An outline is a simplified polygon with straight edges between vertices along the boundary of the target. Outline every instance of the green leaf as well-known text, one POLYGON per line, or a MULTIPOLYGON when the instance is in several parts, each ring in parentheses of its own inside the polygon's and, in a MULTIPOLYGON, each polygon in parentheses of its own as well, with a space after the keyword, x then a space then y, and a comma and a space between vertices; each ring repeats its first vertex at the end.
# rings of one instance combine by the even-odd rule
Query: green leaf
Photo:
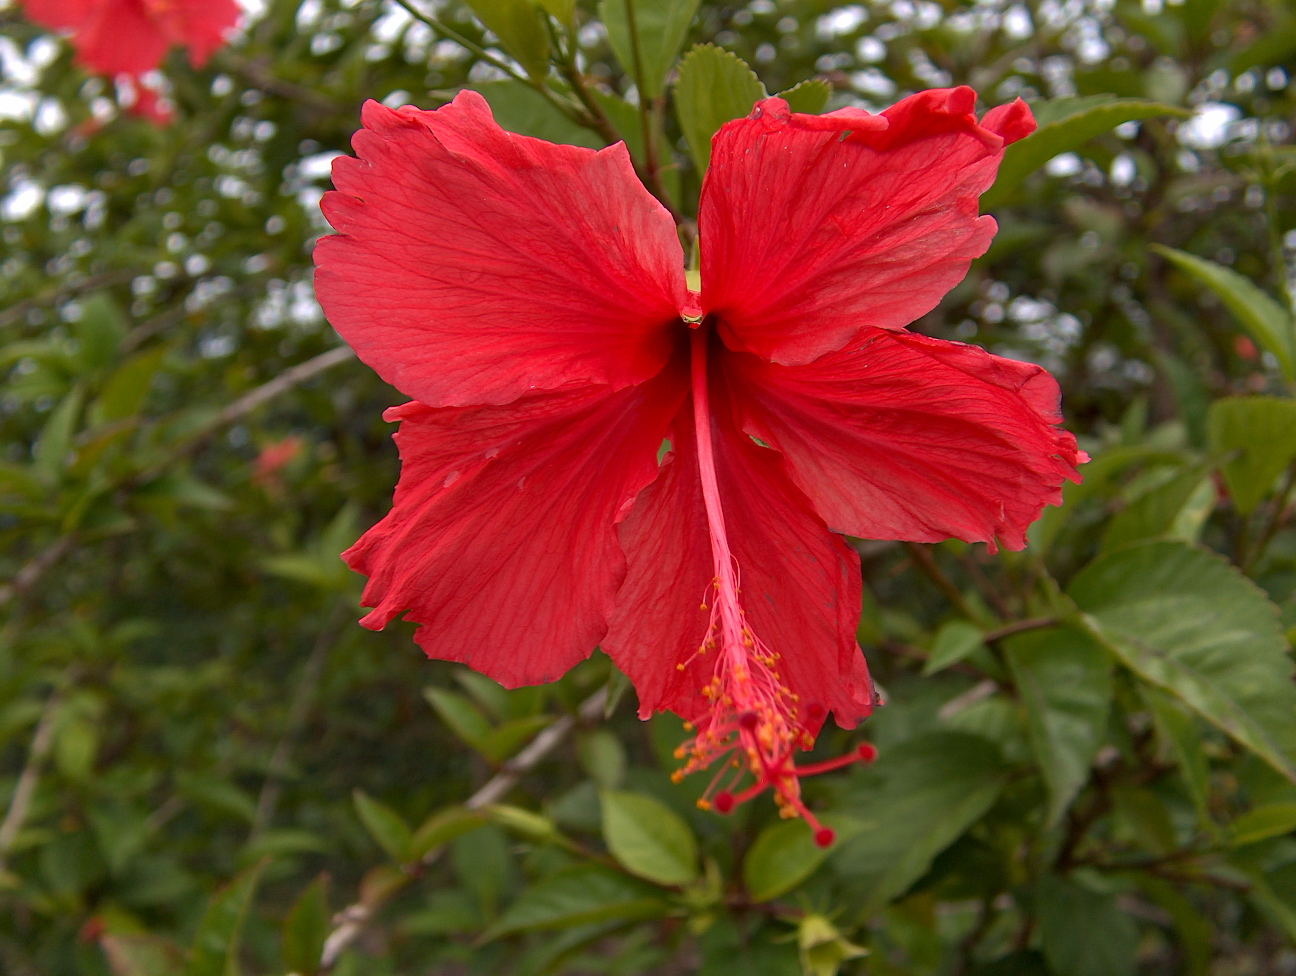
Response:
POLYGON ((81 316, 72 327, 79 346, 76 357, 82 370, 89 371, 101 368, 111 363, 116 356, 127 330, 126 320, 115 303, 105 293, 97 293, 81 302, 81 316))
POLYGON ((807 114, 821 114, 826 107, 833 91, 832 85, 823 79, 807 79, 788 89, 778 93, 777 97, 784 99, 792 112, 807 114))
POLYGON ((231 814, 252 824, 256 817, 256 803, 246 792, 227 780, 212 776, 181 771, 177 775, 177 789, 181 795, 194 802, 224 814, 231 814))
POLYGON ((622 791, 604 791, 601 795, 604 838, 610 852, 623 867, 642 878, 664 885, 682 885, 694 880, 698 874, 696 841, 688 825, 673 811, 647 795, 622 791))
POLYGON ((1165 689, 1290 779, 1296 780, 1296 690, 1291 681, 1292 666, 1275 607, 1256 586, 1220 556, 1173 540, 1135 544, 1100 557, 1074 577, 1068 592, 1082 611, 1087 628, 1141 678, 1165 689))
POLYGON ((598 7, 600 18, 606 26, 609 42, 618 60, 638 86, 640 99, 647 103, 663 93, 666 79, 677 58, 701 0, 633 0, 642 61, 643 79, 636 78, 635 62, 627 18, 626 0, 600 0, 598 7))
POLYGON ((1016 634, 1002 643, 1027 715, 1030 744, 1049 791, 1049 824, 1056 824, 1088 778, 1092 762, 1103 742, 1113 694, 1112 659, 1105 649, 1084 633, 1067 627, 1016 634))
POLYGON ((1200 284, 1212 290, 1254 340, 1276 357, 1285 376, 1290 380, 1296 379, 1296 338, 1293 334, 1293 317, 1274 299, 1247 278, 1229 268, 1176 249, 1154 244, 1149 248, 1165 257, 1200 284))
POLYGON ((1236 508, 1243 515, 1249 515, 1271 491, 1278 476, 1296 457, 1296 400, 1265 396, 1223 398, 1212 403, 1207 419, 1208 439, 1211 450, 1219 456, 1230 456, 1223 464, 1222 469, 1236 508))
POLYGON ((1255 807, 1232 823, 1230 841, 1233 846, 1241 846, 1265 840, 1296 831, 1296 802, 1276 802, 1255 807))
POLYGON ((620 786, 624 778, 627 764, 625 749, 618 737, 607 730, 598 730, 582 735, 578 741, 578 754, 583 768, 601 789, 614 790, 620 786))
POLYGON ((1043 950, 1051 971, 1058 976, 1134 976, 1139 933, 1131 917, 1119 907, 1114 896, 1095 892, 1077 883, 1054 876, 1042 878, 1037 889, 1037 906, 1043 950))
POLYGON ((432 850, 484 825, 486 821, 481 813, 456 805, 436 812, 414 831, 407 849, 410 862, 420 860, 432 850))
POLYGON ((1200 823, 1208 829, 1214 829, 1209 808, 1209 765, 1202 747, 1202 739, 1196 717, 1183 702, 1157 686, 1144 683, 1140 685, 1139 691, 1151 710, 1158 735, 1170 748, 1197 812, 1200 823))
POLYGON ((555 143, 582 146, 595 149, 604 147, 604 141, 594 132, 576 123, 533 87, 513 79, 477 83, 472 87, 485 97, 498 124, 505 130, 555 143))
POLYGON ((497 36, 501 44, 524 68, 531 77, 539 79, 547 75, 549 67, 549 40, 542 12, 531 0, 467 0, 468 5, 484 26, 497 36))
POLYGON ((385 804, 370 797, 362 790, 354 789, 353 796, 355 807, 361 820, 372 837, 396 863, 403 863, 408 860, 412 837, 410 829, 401 816, 385 804))
POLYGON ((491 730, 490 723, 478 708, 467 698, 454 692, 435 687, 429 687, 424 690, 424 696, 440 717, 460 739, 477 750, 491 730))
POLYGON ((765 88, 750 67, 736 55, 711 44, 700 44, 693 47, 680 62, 679 75, 674 91, 677 116, 699 174, 704 174, 709 166, 712 136, 728 121, 747 116, 757 100, 765 97, 765 88))
POLYGON ((238 958, 242 929, 265 863, 265 861, 239 874, 228 886, 214 896, 200 922, 191 947, 186 976, 238 976, 240 970, 238 958))
POLYGON ((552 820, 545 816, 516 806, 504 804, 492 804, 483 808, 482 813, 491 822, 536 843, 546 843, 556 838, 558 834, 556 826, 552 820))
POLYGON ((100 394, 91 406, 90 423, 94 425, 109 423, 131 417, 139 412, 149 391, 153 378, 160 366, 167 351, 166 347, 157 347, 130 358, 115 370, 107 379, 100 394))
MULTIPOLYGON (((590 92, 601 107, 616 131, 625 143, 633 159, 641 161, 644 157, 644 146, 642 120, 638 108, 624 99, 613 93, 594 88, 590 92)), ((660 139, 660 128, 658 128, 658 139, 660 139)))
POLYGON ((942 625, 936 635, 928 659, 923 668, 923 675, 930 675, 939 672, 964 659, 978 650, 985 647, 982 630, 974 625, 964 620, 952 620, 942 625))
POLYGON ((331 915, 327 901, 325 876, 321 876, 305 889, 294 904, 284 922, 282 951, 284 964, 289 973, 295 973, 299 976, 316 976, 320 969, 323 948, 331 926, 331 915))
POLYGON ((1132 543, 1160 537, 1176 537, 1188 542, 1194 542, 1205 518, 1213 508, 1215 497, 1209 471, 1198 467, 1180 473, 1164 484, 1144 493, 1113 518, 1103 536, 1102 549, 1107 551, 1132 543), (1201 504, 1204 483, 1210 490, 1205 494, 1206 506, 1201 504), (1181 533, 1187 534, 1189 538, 1182 538, 1181 533))
POLYGON ((575 0, 539 0, 540 6, 561 23, 565 25, 571 24, 576 5, 575 0))
POLYGON ((1207 976, 1214 953, 1214 926, 1174 884, 1160 878, 1144 875, 1139 877, 1138 883, 1153 901, 1168 912, 1173 920, 1181 948, 1185 957, 1185 976, 1207 976))
POLYGON ((1046 551, 1053 545, 1067 523, 1090 499, 1111 493, 1123 473, 1137 464, 1163 464, 1182 467, 1192 462, 1190 458, 1182 452, 1146 445, 1116 447, 1102 451, 1084 466, 1084 477, 1081 483, 1065 483, 1063 490, 1063 505, 1046 508, 1039 519, 1030 528, 1030 546, 1046 551))
POLYGON ((80 386, 75 386, 51 413, 43 428, 34 448, 32 471, 44 484, 53 485, 59 480, 71 448, 73 435, 76 431, 84 397, 80 386))
POLYGON ((661 917, 669 911, 669 904, 646 885, 602 867, 593 865, 582 865, 557 872, 525 890, 486 933, 488 939, 526 930, 565 928, 614 919, 633 920, 661 917))
POLYGON ((464 668, 455 670, 453 677, 472 698, 496 720, 501 720, 513 717, 520 717, 512 714, 510 708, 510 693, 498 683, 488 677, 464 668))
POLYGON ((547 715, 541 714, 514 719, 503 723, 488 732, 479 742, 476 747, 485 758, 494 763, 501 762, 514 754, 537 733, 552 723, 554 719, 547 715))
POLYGON ((1102 95, 1086 98, 1062 99, 1034 107, 1039 126, 1036 132, 1006 148, 995 184, 981 197, 982 210, 992 210, 1008 202, 1028 176, 1055 156, 1077 149, 1092 139, 1125 122, 1167 115, 1185 117, 1190 113, 1174 106, 1138 99, 1115 99, 1102 95))
MULTIPOLYGON (((805 820, 798 818, 791 820, 780 820, 766 827, 756 838, 743 860, 743 877, 750 899, 754 902, 768 901, 790 891, 808 878, 827 858, 832 849, 819 847, 814 841, 813 832, 805 820)), ((836 831, 838 844, 854 835, 860 829, 857 822, 841 815, 825 814, 820 817, 821 821, 836 831)))
POLYGON ((113 976, 179 976, 185 972, 185 956, 183 950, 169 939, 145 933, 127 932, 105 932, 98 940, 113 976))
POLYGON ((877 908, 901 894, 928 871, 934 858, 982 816, 997 799, 1008 772, 993 741, 961 732, 936 732, 912 738, 883 753, 875 765, 852 777, 843 793, 842 804, 859 822, 859 833, 840 844, 832 859, 836 870, 862 888, 868 908, 877 908))

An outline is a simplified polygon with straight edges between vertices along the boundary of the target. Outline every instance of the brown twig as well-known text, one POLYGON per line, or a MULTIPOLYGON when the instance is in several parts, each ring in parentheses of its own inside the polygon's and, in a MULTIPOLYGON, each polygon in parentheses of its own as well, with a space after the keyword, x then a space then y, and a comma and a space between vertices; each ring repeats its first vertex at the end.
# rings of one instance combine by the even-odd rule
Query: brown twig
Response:
POLYGON ((111 287, 128 282, 144 272, 138 270, 120 269, 87 277, 74 284, 66 284, 15 304, 0 312, 0 329, 20 319, 33 309, 102 288, 111 287))
POLYGON ((983 639, 987 643, 993 643, 1016 634, 1033 630, 1050 628, 1058 625, 1062 622, 1056 617, 1040 617, 1021 620, 990 631, 986 632, 983 639))
POLYGON ((22 567, 11 582, 0 586, 0 607, 17 597, 23 596, 35 586, 48 570, 60 561, 73 547, 77 538, 75 533, 69 533, 60 537, 33 559, 22 567))
POLYGON ((125 487, 146 483, 157 478, 174 463, 193 453, 220 429, 241 419, 282 393, 354 357, 356 353, 348 346, 339 346, 288 369, 271 380, 254 389, 228 406, 214 419, 200 429, 168 457, 128 480, 125 487))
POLYGON ((19 832, 25 824, 33 797, 46 761, 52 748, 56 721, 63 698, 62 686, 76 678, 77 670, 74 665, 66 671, 60 684, 51 692, 44 705, 33 736, 27 759, 18 781, 6 815, 0 826, 0 875, 5 872, 7 859, 19 832))
POLYGON ((260 61, 243 58, 226 49, 220 52, 215 59, 220 66, 241 77, 255 88, 265 93, 331 113, 341 113, 346 107, 332 98, 317 91, 282 79, 273 74, 265 64, 260 61))
POLYGON ((910 542, 904 544, 918 568, 934 583, 961 614, 969 620, 976 621, 981 616, 974 612, 959 589, 940 567, 928 545, 910 542))
MULTIPOLYGON (((510 792, 524 774, 529 771, 558 746, 578 724, 592 724, 602 719, 608 690, 604 686, 581 704, 576 715, 564 715, 540 732, 527 747, 503 765, 497 773, 464 803, 466 809, 477 810, 500 801, 510 792)), ((334 927, 325 942, 321 960, 321 971, 327 971, 336 963, 342 952, 352 944, 386 901, 390 894, 380 900, 354 902, 334 916, 334 927)), ((426 870, 439 858, 444 848, 439 846, 427 852, 420 861, 402 868, 411 879, 426 870)))

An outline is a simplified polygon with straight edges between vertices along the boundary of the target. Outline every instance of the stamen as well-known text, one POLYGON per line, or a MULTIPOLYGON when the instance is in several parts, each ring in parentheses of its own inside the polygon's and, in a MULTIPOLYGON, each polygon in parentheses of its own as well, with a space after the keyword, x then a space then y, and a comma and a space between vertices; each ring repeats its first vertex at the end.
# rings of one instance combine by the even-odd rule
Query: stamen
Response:
POLYGON ((782 817, 803 817, 814 832, 815 843, 825 847, 832 844, 836 834, 818 821, 801 800, 799 777, 841 768, 854 762, 871 762, 877 753, 867 742, 845 756, 804 767, 794 766, 793 752, 814 747, 813 733, 826 714, 822 705, 811 702, 802 718, 799 698, 785 685, 777 669, 779 655, 769 649, 750 627, 740 602, 740 574, 728 542, 715 465, 707 382, 707 327, 691 330, 693 403, 700 478, 713 555, 714 579, 702 606, 711 612, 707 634, 689 662, 679 665, 680 670, 716 651, 710 679, 700 690, 710 705, 697 721, 695 734, 675 754, 686 762, 671 778, 678 779, 723 760, 723 764, 697 805, 725 814, 771 787, 782 817), (730 762, 738 770, 730 786, 715 792, 730 762), (736 794, 733 790, 748 772, 756 778, 753 784, 736 794))

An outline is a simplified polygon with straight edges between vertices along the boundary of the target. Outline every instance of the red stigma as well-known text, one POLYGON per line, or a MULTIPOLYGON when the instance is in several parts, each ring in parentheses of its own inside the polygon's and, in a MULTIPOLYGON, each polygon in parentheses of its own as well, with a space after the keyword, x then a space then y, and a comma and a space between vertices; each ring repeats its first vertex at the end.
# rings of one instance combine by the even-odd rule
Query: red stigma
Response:
POLYGON ((757 727, 759 723, 759 716, 754 712, 749 711, 744 713, 738 718, 738 723, 741 728, 747 731, 754 731, 757 727))
POLYGON ((717 811, 722 814, 730 814, 736 805, 734 795, 726 790, 714 796, 714 806, 717 811))
POLYGON ((826 827, 821 827, 814 832, 814 841, 817 846, 821 848, 828 848, 835 842, 835 832, 832 828, 826 827))
POLYGON ((857 751, 859 760, 869 764, 877 758, 877 750, 875 746, 868 742, 863 742, 858 747, 857 751))

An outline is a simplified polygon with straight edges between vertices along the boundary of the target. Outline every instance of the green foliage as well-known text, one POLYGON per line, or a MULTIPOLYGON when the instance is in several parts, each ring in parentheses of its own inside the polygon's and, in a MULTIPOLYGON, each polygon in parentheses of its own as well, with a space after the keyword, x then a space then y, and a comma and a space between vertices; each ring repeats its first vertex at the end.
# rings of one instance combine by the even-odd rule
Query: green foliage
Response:
POLYGON ((1269 972, 1296 940, 1296 716, 1289 642, 1296 633, 1296 350, 1290 304, 1296 218, 1294 14, 1277 3, 1058 5, 701 3, 690 0, 474 0, 470 3, 271 0, 201 69, 175 50, 164 65, 178 119, 160 129, 115 108, 113 85, 78 68, 68 47, 5 6, 0 192, 0 778, 0 972, 49 976, 347 976, 703 973, 707 976, 1100 976, 1269 972), (912 90, 967 83, 987 108, 1025 97, 1041 128, 1009 148, 983 207, 1000 225, 993 246, 915 330, 1045 365, 1061 382, 1066 423, 1093 459, 1035 525, 1021 554, 949 541, 922 552, 886 541, 855 540, 866 594, 859 636, 884 704, 856 731, 826 723, 808 765, 876 745, 878 762, 804 779, 803 799, 837 835, 827 850, 763 795, 724 817, 697 808, 714 770, 673 783, 674 751, 689 733, 670 715, 639 722, 633 689, 600 653, 546 689, 507 689, 458 665, 426 660, 400 622, 377 634, 356 626, 363 581, 337 557, 387 510, 399 468, 382 410, 404 399, 340 346, 313 298, 311 260, 330 155, 347 151, 365 98, 434 109, 471 86, 513 132, 595 150, 623 138, 638 172, 680 216, 687 246, 714 132, 772 91, 799 113, 884 107, 912 90))
POLYGON ((1292 665, 1274 608, 1259 589, 1219 556, 1176 542, 1147 542, 1099 558, 1075 578, 1068 592, 1082 612, 1089 631, 1141 678, 1171 693, 1290 779, 1296 780, 1296 687, 1291 683, 1292 665))
POLYGON ((1159 246, 1154 249, 1195 280, 1215 293, 1252 338, 1275 357, 1289 380, 1296 379, 1296 331, 1291 314, 1252 282, 1232 269, 1175 249, 1159 246))
POLYGON ((704 174, 710 163, 712 137, 727 121, 748 116, 756 101, 766 96, 765 88, 750 67, 732 53, 711 45, 696 45, 681 59, 674 94, 679 121, 699 173, 704 174))
POLYGON ((1029 136, 1007 147, 995 184, 982 198, 983 209, 995 209, 1009 201, 1025 179, 1053 157, 1078 149, 1091 140, 1126 122, 1164 116, 1184 117, 1189 113, 1175 107, 1137 99, 1119 99, 1107 93, 1079 98, 1064 98, 1047 103, 1034 112, 1040 127, 1029 136))
POLYGON ((646 795, 622 791, 606 791, 601 794, 603 834, 610 852, 623 867, 636 876, 665 885, 683 885, 697 878, 697 854, 696 841, 687 823, 662 803, 646 795))
POLYGON ((331 916, 328 906, 325 877, 321 876, 305 889, 291 908, 284 922, 282 955, 287 972, 296 972, 301 976, 315 976, 319 971, 324 944, 329 931, 331 916))
POLYGON ((1049 820, 1056 824, 1088 779, 1092 762, 1102 745, 1113 697, 1112 662, 1106 651, 1084 633, 1069 627, 1019 634, 1004 642, 1004 650, 1026 713, 1031 745, 1049 792, 1049 820))

